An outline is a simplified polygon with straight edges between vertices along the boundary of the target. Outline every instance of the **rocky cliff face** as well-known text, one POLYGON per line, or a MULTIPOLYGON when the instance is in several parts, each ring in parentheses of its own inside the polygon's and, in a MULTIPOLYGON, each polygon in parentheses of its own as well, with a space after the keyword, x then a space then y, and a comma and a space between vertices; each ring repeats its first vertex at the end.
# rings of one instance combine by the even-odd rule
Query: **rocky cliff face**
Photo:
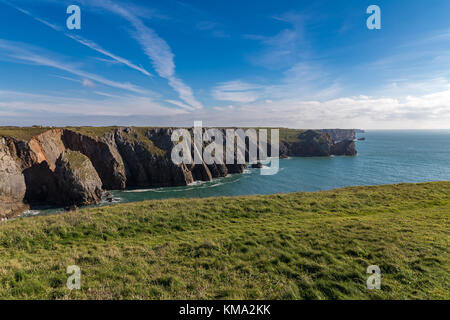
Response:
POLYGON ((334 144, 331 148, 331 153, 332 155, 351 156, 356 156, 357 154, 354 141, 352 140, 345 140, 334 144))
POLYGON ((320 129, 322 130, 318 130, 318 131, 326 133, 330 135, 332 139, 336 142, 347 141, 345 140, 350 140, 352 141, 356 139, 356 132, 359 130, 353 129, 320 129))
POLYGON ((339 156, 353 156, 357 154, 353 140, 345 140, 335 143, 333 138, 327 133, 322 131, 308 130, 298 135, 298 141, 292 142, 280 141, 280 156, 283 157, 295 156, 300 157, 315 157, 336 155, 339 156))
POLYGON ((61 205, 72 205, 97 203, 101 200, 102 194, 102 182, 90 159, 86 156, 77 151, 65 150, 60 156, 56 162, 55 177, 56 186, 59 194, 58 199, 61 205))
POLYGON ((16 144, 18 143, 14 139, 8 138, 0 137, 0 220, 11 217, 21 212, 25 211, 28 207, 23 201, 26 191, 25 179, 22 173, 22 168, 17 157, 17 149, 16 144))
MULTIPOLYGON (((247 165, 241 164, 215 164, 209 165, 205 163, 188 165, 184 164, 176 165, 171 161, 171 151, 175 144, 170 140, 174 128, 140 128, 125 127, 112 129, 98 136, 69 129, 49 129, 24 141, 10 137, 0 137, 0 219, 8 218, 21 213, 28 208, 39 204, 63 206, 96 204, 101 200, 102 190, 109 189, 123 189, 129 187, 154 187, 187 185, 195 181, 207 181, 233 173, 242 173, 247 165)), ((356 154, 353 141, 343 141, 336 144, 328 133, 309 130, 299 134, 295 141, 280 141, 280 156, 311 156, 352 155, 356 154)), ((248 147, 245 157, 248 158, 248 147)))
POLYGON ((299 141, 295 142, 283 142, 287 147, 282 149, 285 150, 287 156, 313 157, 314 156, 328 156, 332 154, 331 149, 334 144, 332 138, 328 134, 319 132, 317 131, 309 130, 299 135, 299 141))
POLYGON ((115 132, 111 131, 101 138, 88 136, 69 130, 65 130, 62 139, 63 143, 67 149, 80 152, 90 159, 103 184, 103 188, 111 190, 122 189, 126 188, 126 180, 125 167, 122 158, 117 149, 115 141, 115 132))

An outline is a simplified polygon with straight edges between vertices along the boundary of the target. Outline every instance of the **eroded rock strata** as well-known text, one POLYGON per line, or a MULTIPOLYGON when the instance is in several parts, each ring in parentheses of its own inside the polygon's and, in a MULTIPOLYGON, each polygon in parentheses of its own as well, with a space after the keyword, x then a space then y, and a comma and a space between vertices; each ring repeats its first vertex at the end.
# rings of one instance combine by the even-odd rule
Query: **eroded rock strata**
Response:
POLYGON ((322 130, 318 130, 318 131, 326 133, 330 135, 332 139, 336 142, 339 142, 348 140, 352 141, 356 139, 356 134, 357 132, 361 132, 363 130, 351 129, 320 129, 322 130))
MULTIPOLYGON (((61 128, 52 128, 30 137, 21 139, 10 135, 0 134, 0 219, 13 217, 36 205, 75 206, 94 204, 101 200, 103 190, 120 189, 140 187, 184 186, 196 181, 207 181, 230 174, 243 172, 246 166, 241 164, 209 164, 175 165, 171 159, 171 151, 175 144, 170 140, 174 128, 150 128, 116 127, 98 131, 61 128)), ((280 157, 303 156, 357 155, 353 140, 344 140, 336 143, 330 134, 323 131, 299 131, 294 140, 284 141, 280 139, 280 157)), ((245 156, 248 160, 248 145, 245 156)), ((26 128, 17 128, 17 130, 26 130, 26 128)), ((341 136, 348 136, 348 131, 341 136)), ((333 134, 339 134, 335 129, 333 134)))

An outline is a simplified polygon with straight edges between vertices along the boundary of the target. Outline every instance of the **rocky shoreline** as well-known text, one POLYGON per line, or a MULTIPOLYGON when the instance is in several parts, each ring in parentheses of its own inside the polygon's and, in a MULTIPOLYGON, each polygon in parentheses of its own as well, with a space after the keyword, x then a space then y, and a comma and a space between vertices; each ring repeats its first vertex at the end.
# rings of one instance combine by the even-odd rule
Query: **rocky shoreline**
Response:
MULTIPOLYGON (((174 128, 152 128, 114 127, 99 135, 87 134, 80 130, 64 128, 50 128, 28 138, 22 138, 11 135, 0 134, 0 220, 14 217, 37 205, 49 205, 71 207, 100 203, 104 190, 121 190, 126 188, 184 186, 196 181, 210 181, 214 178, 224 177, 230 174, 243 172, 247 165, 235 164, 208 164, 176 165, 171 161, 170 155, 174 144, 170 139, 174 128)), ((294 140, 280 140, 280 157, 299 156, 303 157, 341 155, 356 156, 354 139, 343 139, 336 143, 332 136, 340 133, 334 129, 331 133, 321 130, 300 131, 294 140)), ((341 133, 341 137, 353 136, 352 129, 341 133)))

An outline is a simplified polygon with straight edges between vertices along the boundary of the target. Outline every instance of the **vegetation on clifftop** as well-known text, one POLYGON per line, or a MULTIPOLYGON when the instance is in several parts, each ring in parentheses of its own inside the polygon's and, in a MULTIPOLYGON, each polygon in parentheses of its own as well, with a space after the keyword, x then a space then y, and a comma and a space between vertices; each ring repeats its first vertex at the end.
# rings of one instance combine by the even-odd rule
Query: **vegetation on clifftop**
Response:
POLYGON ((94 138, 100 138, 104 136, 106 134, 118 128, 119 127, 88 127, 84 126, 86 127, 66 127, 63 129, 71 130, 78 133, 94 138))
POLYGON ((57 215, 19 219, 0 224, 0 298, 12 298, 153 299, 210 299, 214 298, 275 299, 450 299, 449 253, 450 182, 369 187, 353 187, 323 192, 225 198, 150 201, 89 209, 57 215), (77 264, 82 270, 82 289, 70 292, 66 287, 66 267, 77 264), (374 264, 382 269, 382 290, 366 289, 367 267, 374 264))
MULTIPOLYGON (((49 130, 53 129, 53 127, 0 127, 0 136, 10 136, 20 140, 30 140, 32 137, 49 130)), ((101 127, 83 126, 85 127, 65 127, 61 129, 67 129, 94 138, 101 138, 107 133, 120 127, 117 126, 101 127)), ((299 140, 298 135, 306 130, 294 129, 280 128, 279 136, 280 140, 288 142, 294 142, 299 140)), ((140 134, 144 135, 147 130, 157 128, 167 128, 165 127, 130 127, 140 134)), ((270 139, 271 133, 270 128, 264 128, 268 130, 268 139, 270 139)))
POLYGON ((50 127, 16 127, 11 126, 7 127, 0 127, 0 136, 11 137, 21 140, 28 141, 35 136, 36 136, 44 132, 53 129, 50 127))

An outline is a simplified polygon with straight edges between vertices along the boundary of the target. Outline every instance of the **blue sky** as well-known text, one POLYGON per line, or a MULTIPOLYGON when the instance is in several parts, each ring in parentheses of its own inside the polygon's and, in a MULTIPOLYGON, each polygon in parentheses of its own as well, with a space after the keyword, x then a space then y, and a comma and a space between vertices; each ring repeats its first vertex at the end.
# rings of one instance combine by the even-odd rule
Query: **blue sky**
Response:
POLYGON ((193 120, 202 120, 206 126, 280 126, 300 128, 351 128, 382 129, 450 128, 450 0, 371 1, 360 0, 306 1, 267 0, 223 1, 121 1, 99 0, 68 1, 44 0, 0 0, 0 125, 193 125, 193 120), (72 3, 81 7, 81 30, 69 30, 66 26, 66 7, 72 3), (381 8, 381 30, 369 30, 366 26, 366 8, 373 3, 381 8))

